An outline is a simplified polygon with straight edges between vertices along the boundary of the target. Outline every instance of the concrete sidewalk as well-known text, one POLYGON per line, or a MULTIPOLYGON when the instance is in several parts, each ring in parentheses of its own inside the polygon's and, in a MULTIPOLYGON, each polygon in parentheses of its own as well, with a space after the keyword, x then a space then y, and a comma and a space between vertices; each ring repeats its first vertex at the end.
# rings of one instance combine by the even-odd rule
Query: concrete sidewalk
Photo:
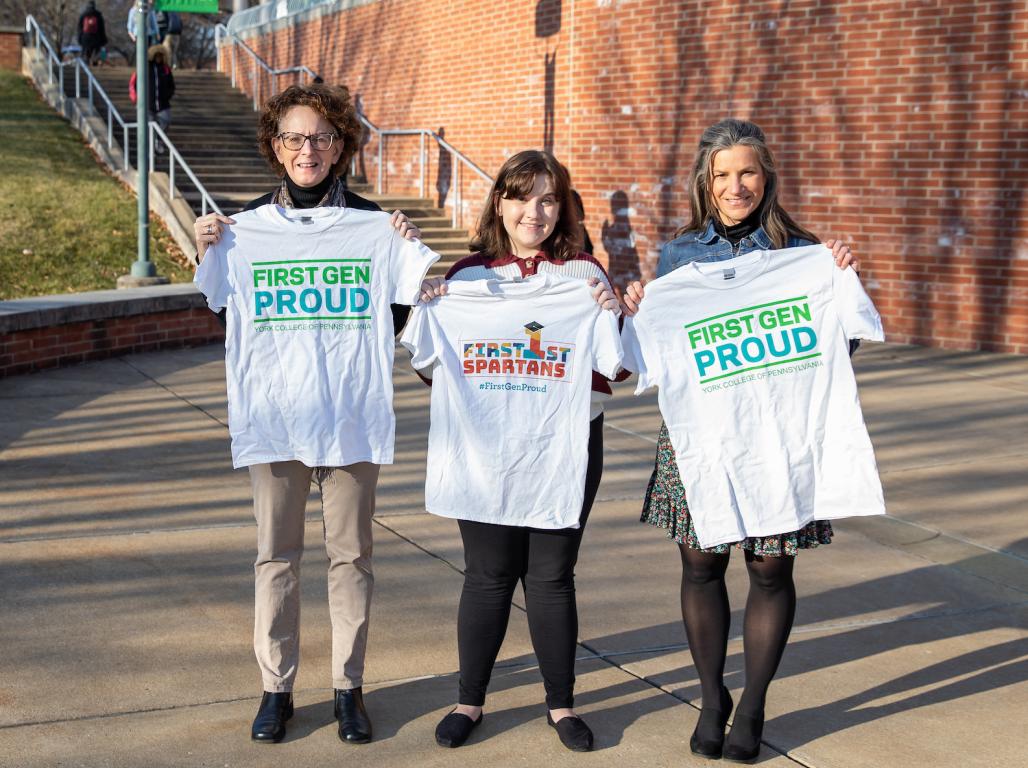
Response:
MULTIPOLYGON (((462 750, 436 747, 432 730, 456 699, 455 615, 463 562, 455 523, 424 514, 422 500, 429 394, 399 355, 396 366, 397 464, 382 471, 376 531, 376 587, 366 684, 376 741, 363 747, 340 745, 332 720, 328 622, 319 505, 311 498, 304 576, 303 658, 297 688, 297 711, 283 745, 259 747, 248 740, 261 686, 251 647, 253 533, 248 475, 230 469, 221 347, 208 347, 118 359, 0 381, 0 766, 320 766, 355 761, 368 766, 702 766, 687 749, 700 694, 680 621, 678 551, 658 530, 637 522, 660 422, 653 397, 635 398, 624 384, 607 410, 605 478, 587 531, 578 572, 581 625, 577 708, 597 733, 597 751, 587 755, 567 753, 548 728, 523 611, 515 610, 490 694, 484 724, 462 750)), ((865 412, 884 480, 890 517, 839 522, 835 544, 799 555, 797 627, 770 695, 761 763, 773 766, 960 766, 1025 765, 1028 736, 1028 359, 867 344, 856 357, 865 412)), ((747 579, 739 561, 729 569, 734 622, 726 680, 736 697, 743 681, 740 628, 747 579)))

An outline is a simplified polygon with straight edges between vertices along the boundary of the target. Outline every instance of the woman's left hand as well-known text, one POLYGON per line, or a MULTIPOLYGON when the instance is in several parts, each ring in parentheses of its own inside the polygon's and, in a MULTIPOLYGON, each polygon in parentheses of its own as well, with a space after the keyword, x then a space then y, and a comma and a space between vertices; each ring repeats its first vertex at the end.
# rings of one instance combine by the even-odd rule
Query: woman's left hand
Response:
POLYGON ((859 272, 859 262, 856 257, 852 254, 851 249, 840 240, 833 239, 825 241, 824 245, 832 250, 832 254, 836 262, 837 266, 841 269, 851 266, 855 272, 859 272))
POLYGON ((401 210, 395 210, 391 216, 391 224, 403 238, 410 240, 419 239, 421 236, 421 231, 401 210))
POLYGON ((423 280, 420 291, 420 298, 422 302, 427 303, 438 297, 447 294, 447 286, 445 278, 437 277, 423 280))
POLYGON ((593 297, 602 309, 611 311, 616 314, 620 314, 620 305, 610 288, 604 283, 597 278, 593 277, 588 279, 587 283, 590 285, 593 297))

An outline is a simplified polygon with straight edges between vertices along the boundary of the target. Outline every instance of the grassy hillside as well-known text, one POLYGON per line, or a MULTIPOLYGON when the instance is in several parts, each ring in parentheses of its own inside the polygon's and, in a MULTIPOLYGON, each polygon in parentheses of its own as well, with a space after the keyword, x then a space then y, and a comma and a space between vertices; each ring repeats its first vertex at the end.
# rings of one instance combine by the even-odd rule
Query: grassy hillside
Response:
MULTIPOLYGON (((119 275, 126 274, 136 257, 137 206, 135 196, 100 166, 79 133, 43 102, 28 80, 13 72, 0 70, 0 299, 111 288, 119 275)), ((151 216, 151 256, 160 274, 176 282, 190 280, 193 274, 173 258, 178 248, 160 221, 151 216)))

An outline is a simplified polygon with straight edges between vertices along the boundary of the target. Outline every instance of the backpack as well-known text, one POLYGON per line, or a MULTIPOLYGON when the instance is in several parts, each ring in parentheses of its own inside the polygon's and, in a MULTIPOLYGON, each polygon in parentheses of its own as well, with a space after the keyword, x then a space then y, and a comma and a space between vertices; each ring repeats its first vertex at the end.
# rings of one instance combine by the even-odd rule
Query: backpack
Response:
POLYGON ((82 25, 82 32, 86 35, 94 35, 98 33, 99 29, 99 23, 97 15, 88 15, 83 18, 82 25))

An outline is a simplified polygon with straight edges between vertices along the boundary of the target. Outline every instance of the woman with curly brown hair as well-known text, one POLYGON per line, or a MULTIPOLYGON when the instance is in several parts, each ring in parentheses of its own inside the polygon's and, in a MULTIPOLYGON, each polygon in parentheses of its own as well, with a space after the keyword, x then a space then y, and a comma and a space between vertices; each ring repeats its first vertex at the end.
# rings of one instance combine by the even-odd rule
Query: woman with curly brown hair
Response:
MULTIPOLYGON (((354 342, 354 369, 331 368, 346 341, 335 336, 323 345, 278 333, 280 346, 311 344, 313 366, 330 372, 319 381, 337 398, 333 382, 364 372, 350 384, 364 394, 364 406, 373 411, 374 443, 362 431, 364 423, 347 415, 346 407, 361 395, 344 393, 341 412, 335 399, 306 409, 312 413, 281 412, 282 430, 303 421, 303 432, 283 434, 288 450, 266 448, 262 431, 257 459, 233 462, 250 470, 259 551, 255 565, 255 653, 261 670, 264 692, 250 735, 257 742, 278 742, 285 736, 285 723, 293 714, 292 690, 299 661, 299 569, 303 546, 306 501, 313 479, 321 488, 328 571, 328 598, 332 627, 332 663, 335 714, 341 741, 362 744, 371 740, 371 725, 363 703, 362 683, 372 588, 372 518, 380 463, 389 463, 392 455, 391 386, 377 372, 391 369, 392 339, 387 327, 384 340, 376 319, 363 342, 354 342), (302 441, 311 434, 320 437, 344 434, 347 451, 316 452, 302 441), (309 466, 304 451, 331 462, 345 465, 309 466), (369 390, 381 407, 368 405, 369 390)), ((346 88, 316 84, 290 87, 267 102, 259 118, 258 143, 262 154, 281 178, 278 188, 246 205, 247 212, 273 204, 278 209, 344 208, 332 219, 361 221, 331 238, 349 238, 354 227, 368 227, 369 212, 380 212, 378 205, 347 190, 341 177, 359 143, 362 129, 346 88)), ((242 261, 248 254, 229 252, 238 241, 246 212, 232 233, 223 230, 237 223, 232 218, 212 213, 194 222, 199 262, 212 245, 211 256, 198 268, 198 284, 214 285, 207 260, 226 272, 226 263, 242 261)), ((419 244, 400 253, 378 222, 371 223, 379 237, 369 248, 385 248, 409 259, 410 271, 400 282, 417 286, 435 255, 419 244)), ((246 380, 259 389, 264 386, 259 363, 246 357, 242 371, 230 370, 233 380, 246 380)), ((421 234, 398 210, 391 217, 392 227, 409 240, 421 234)), ((268 408, 262 399, 255 408, 239 406, 241 422, 258 423, 268 408)), ((392 304, 392 329, 403 325, 410 307, 392 304)), ((234 441, 250 424, 233 424, 233 399, 230 385, 230 429, 234 441)), ((281 244, 260 240, 255 250, 281 248, 281 244)), ((211 308, 228 306, 221 298, 208 297, 211 308)), ((315 398, 314 372, 308 382, 301 378, 299 387, 309 384, 315 398)), ((276 400, 270 410, 290 409, 276 400)), ((334 259, 338 261, 368 261, 372 259, 334 259)), ((407 270, 407 260, 397 270, 407 270)))

